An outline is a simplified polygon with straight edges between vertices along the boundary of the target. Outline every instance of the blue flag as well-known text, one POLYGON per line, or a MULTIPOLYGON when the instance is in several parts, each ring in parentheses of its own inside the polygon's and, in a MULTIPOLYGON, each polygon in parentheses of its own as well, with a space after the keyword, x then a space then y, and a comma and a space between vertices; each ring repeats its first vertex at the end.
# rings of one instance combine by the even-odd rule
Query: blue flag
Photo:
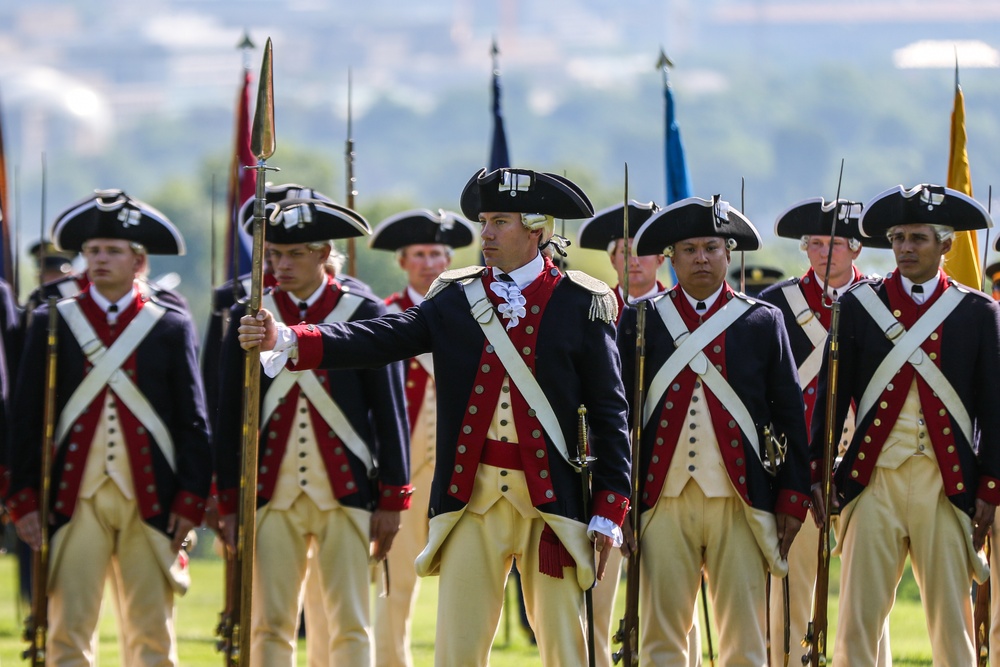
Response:
POLYGON ((679 127, 675 119, 674 102, 671 87, 664 76, 665 118, 665 162, 666 184, 666 204, 669 205, 677 201, 691 196, 691 185, 689 172, 686 163, 679 127))

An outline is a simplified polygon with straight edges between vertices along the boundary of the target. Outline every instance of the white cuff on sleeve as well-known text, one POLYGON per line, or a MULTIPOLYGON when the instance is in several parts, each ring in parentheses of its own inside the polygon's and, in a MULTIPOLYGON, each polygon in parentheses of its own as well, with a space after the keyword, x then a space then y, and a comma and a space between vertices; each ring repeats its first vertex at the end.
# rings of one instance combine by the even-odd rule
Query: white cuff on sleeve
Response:
POLYGON ((269 377, 274 378, 285 366, 289 358, 297 358, 297 336, 289 327, 282 323, 275 322, 277 338, 274 348, 270 351, 260 353, 263 370, 269 377))

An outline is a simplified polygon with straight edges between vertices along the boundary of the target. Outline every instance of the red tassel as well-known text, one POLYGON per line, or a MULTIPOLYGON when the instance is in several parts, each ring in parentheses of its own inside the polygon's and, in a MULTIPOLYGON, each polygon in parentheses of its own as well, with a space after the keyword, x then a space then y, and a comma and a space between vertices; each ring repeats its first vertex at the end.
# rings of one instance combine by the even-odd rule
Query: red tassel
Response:
POLYGON ((561 542, 552 528, 546 524, 540 536, 538 558, 539 556, 539 572, 546 575, 559 579, 563 578, 562 568, 567 567, 575 567, 575 561, 569 552, 561 542))

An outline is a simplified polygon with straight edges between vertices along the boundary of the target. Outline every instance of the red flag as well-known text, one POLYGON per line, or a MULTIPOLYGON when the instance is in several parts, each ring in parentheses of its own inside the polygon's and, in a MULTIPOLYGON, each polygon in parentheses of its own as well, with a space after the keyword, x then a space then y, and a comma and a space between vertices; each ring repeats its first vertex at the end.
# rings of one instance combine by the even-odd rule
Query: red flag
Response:
POLYGON ((249 110, 251 97, 251 72, 247 69, 244 73, 244 80, 237 100, 234 148, 229 173, 227 204, 229 219, 226 246, 226 260, 231 279, 250 271, 252 241, 250 235, 243 231, 239 218, 239 210, 244 202, 255 195, 256 181, 256 171, 243 167, 254 165, 256 161, 251 149, 251 122, 249 110))

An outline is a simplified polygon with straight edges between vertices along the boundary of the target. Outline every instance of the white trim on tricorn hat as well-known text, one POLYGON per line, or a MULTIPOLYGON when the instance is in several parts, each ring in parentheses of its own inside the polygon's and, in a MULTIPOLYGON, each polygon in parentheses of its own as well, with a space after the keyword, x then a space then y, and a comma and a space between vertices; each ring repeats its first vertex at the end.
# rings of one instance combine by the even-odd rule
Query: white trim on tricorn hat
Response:
MULTIPOLYGON (((596 213, 594 217, 583 222, 579 229, 577 244, 582 248, 601 250, 607 250, 611 243, 620 239, 624 238, 624 213, 625 205, 620 203, 604 209, 596 213)), ((629 227, 630 237, 634 237, 639 228, 655 213, 661 209, 652 201, 645 203, 629 200, 629 227)))
MULTIPOLYGON (((292 244, 318 242, 339 239, 366 236, 372 232, 367 222, 361 215, 349 208, 327 201, 316 199, 286 199, 282 201, 268 204, 266 209, 267 219, 264 234, 266 242, 281 244, 292 244)), ((245 229, 252 227, 252 220, 244 224, 245 229)))
POLYGON ((956 190, 933 184, 921 184, 909 189, 898 185, 877 195, 865 205, 865 209, 859 221, 860 233, 866 238, 884 236, 891 227, 909 224, 926 224, 950 227, 956 231, 968 231, 993 227, 991 217, 984 207, 972 198, 956 190))
POLYGON ((50 237, 60 250, 80 252, 84 243, 91 238, 119 239, 143 245, 148 254, 173 255, 184 255, 186 250, 182 235, 164 214, 151 206, 129 196, 120 189, 96 190, 93 195, 74 204, 59 215, 53 225, 50 237))
POLYGON ((760 235, 750 221, 743 214, 716 195, 710 200, 694 197, 679 200, 654 214, 641 226, 634 238, 635 254, 640 255, 661 255, 667 247, 685 239, 704 237, 720 237, 735 240, 735 250, 748 251, 758 250, 762 245, 760 235))
POLYGON ((821 196, 800 201, 792 205, 777 216, 774 229, 776 236, 798 240, 808 236, 830 236, 835 207, 837 212, 837 220, 833 236, 859 241, 869 247, 887 249, 892 247, 883 237, 870 238, 862 236, 858 223, 865 207, 862 203, 842 198, 838 200, 827 202, 821 196))
MULTIPOLYGON (((333 199, 311 188, 294 183, 287 183, 278 185, 269 184, 265 185, 265 200, 267 204, 275 203, 289 199, 313 199, 332 203, 333 199)), ((252 220, 255 197, 250 197, 241 206, 239 212, 239 221, 244 225, 250 220, 252 220)))
POLYGON ((540 214, 554 218, 577 219, 593 217, 594 211, 593 206, 582 189, 567 178, 553 174, 524 169, 503 168, 488 172, 483 168, 471 178, 463 190, 461 197, 461 209, 466 218, 477 221, 482 212, 502 212, 532 214, 540 214))
POLYGON ((441 244, 454 248, 464 247, 473 243, 478 230, 473 224, 457 213, 440 209, 435 213, 427 209, 415 209, 401 212, 386 218, 375 227, 369 240, 369 247, 375 249, 395 251, 413 244, 441 244))

